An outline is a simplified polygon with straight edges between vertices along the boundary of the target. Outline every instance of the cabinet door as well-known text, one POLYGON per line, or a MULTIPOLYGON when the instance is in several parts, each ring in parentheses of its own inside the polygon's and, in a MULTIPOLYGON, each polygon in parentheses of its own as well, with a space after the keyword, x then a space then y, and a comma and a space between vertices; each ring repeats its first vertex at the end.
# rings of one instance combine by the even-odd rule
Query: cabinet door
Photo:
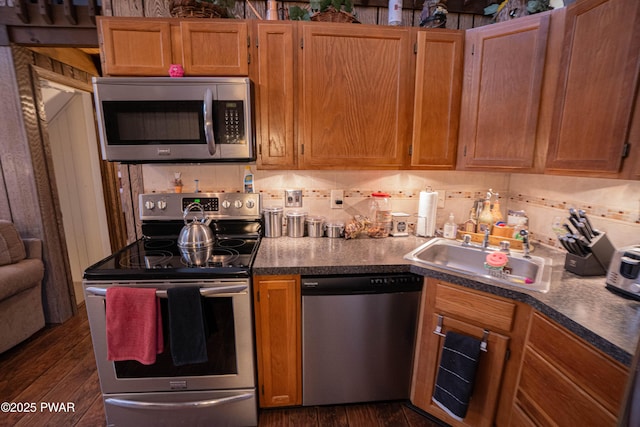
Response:
POLYGON ((232 22, 200 20, 189 20, 180 22, 180 26, 182 45, 182 62, 186 75, 217 76, 248 76, 248 51, 249 47, 248 26, 246 22, 232 22))
POLYGON ((294 101, 296 97, 294 87, 294 23, 287 23, 257 22, 256 75, 254 79, 257 97, 258 145, 258 166, 262 169, 296 169, 296 155, 294 135, 294 101))
POLYGON ((462 77, 464 31, 431 30, 417 32, 417 53, 411 166, 433 169, 453 169, 455 165, 458 140, 458 129, 460 117, 460 104, 462 77))
POLYGON ((303 34, 301 49, 301 109, 302 139, 298 164, 305 169, 398 169, 408 162, 408 143, 411 133, 411 113, 413 82, 411 33, 408 28, 393 28, 367 25, 306 23, 301 26, 303 34))
POLYGON ((540 14, 466 31, 465 64, 460 131, 459 164, 462 168, 477 169, 525 170, 533 167, 547 39, 550 14, 540 14))
MULTIPOLYGON (((498 402, 503 371, 505 364, 509 338, 491 331, 488 336, 487 352, 481 352, 472 395, 466 417, 461 421, 455 420, 432 401, 442 349, 444 342, 444 337, 433 333, 438 325, 438 313, 433 313, 424 320, 419 342, 419 361, 416 366, 416 370, 412 400, 413 404, 440 419, 453 426, 493 427, 498 402)), ((449 317, 444 317, 442 321, 442 334, 451 331, 481 339, 483 335, 483 328, 449 317)))
POLYGON ((563 57, 558 84, 546 168, 551 171, 568 171, 605 173, 614 174, 620 170, 634 99, 638 82, 640 50, 640 3, 636 0, 583 0, 567 7, 566 26, 563 57))
POLYGON ((98 18, 97 22, 101 46, 103 71, 104 75, 157 76, 168 76, 168 72, 171 62, 172 55, 170 23, 166 20, 123 18, 98 18))
POLYGON ((518 425, 522 412, 537 425, 578 426, 614 426, 619 413, 629 373, 627 368, 608 357, 538 313, 533 316, 525 349, 515 403, 516 413, 510 425, 518 425))
POLYGON ((254 276, 254 296, 256 331, 256 339, 258 370, 258 388, 260 407, 269 407, 299 405, 302 403, 301 384, 301 321, 300 314, 301 304, 299 276, 254 276))

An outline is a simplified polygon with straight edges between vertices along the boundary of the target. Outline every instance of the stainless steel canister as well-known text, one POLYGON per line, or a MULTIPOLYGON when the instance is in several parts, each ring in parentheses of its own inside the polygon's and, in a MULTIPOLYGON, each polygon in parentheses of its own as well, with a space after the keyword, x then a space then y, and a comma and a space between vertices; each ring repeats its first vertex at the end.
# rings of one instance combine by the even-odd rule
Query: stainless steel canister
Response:
POLYGON ((307 214, 306 212, 295 211, 291 211, 286 213, 287 223, 286 227, 287 229, 287 235, 290 237, 304 237, 305 233, 305 221, 307 214))
POLYGON ((264 207, 263 210, 264 227, 265 237, 278 237, 282 236, 283 212, 283 207, 264 207))
POLYGON ((338 238, 343 237, 344 231, 344 223, 340 222, 331 222, 333 223, 329 223, 325 224, 324 228, 326 232, 326 236, 330 238, 338 238))
POLYGON ((309 216, 305 220, 307 232, 307 236, 312 237, 324 237, 324 228, 325 218, 321 216, 309 216))

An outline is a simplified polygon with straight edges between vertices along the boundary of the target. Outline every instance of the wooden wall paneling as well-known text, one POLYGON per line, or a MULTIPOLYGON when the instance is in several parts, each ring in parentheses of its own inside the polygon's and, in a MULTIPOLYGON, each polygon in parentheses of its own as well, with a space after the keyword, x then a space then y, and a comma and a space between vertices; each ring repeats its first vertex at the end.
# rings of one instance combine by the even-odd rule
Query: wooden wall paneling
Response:
MULTIPOLYGON (((38 197, 41 201, 41 214, 45 227, 47 240, 50 247, 58 246, 58 251, 55 255, 56 259, 52 258, 52 262, 56 262, 56 269, 60 269, 59 276, 67 276, 69 281, 67 289, 71 297, 72 302, 76 301, 75 292, 69 259, 59 194, 56 182, 53 160, 42 95, 40 80, 37 69, 31 65, 31 81, 33 89, 33 98, 35 102, 36 118, 40 140, 30 140, 31 151, 35 169, 39 169, 39 173, 34 173, 37 187, 42 189, 38 193, 45 192, 42 197, 39 193, 38 197)), ((73 315, 77 312, 74 305, 73 315)))
MULTIPOLYGON (((253 9, 247 5, 245 8, 245 19, 254 19, 258 20, 266 18, 266 1, 252 1, 251 2, 253 9)), ((286 9, 288 14, 289 7, 294 3, 278 3, 278 15, 281 20, 284 15, 286 9)), ((305 4, 298 4, 299 6, 303 6, 305 4)), ((238 3, 235 4, 238 5, 238 3)))
POLYGON ((144 192, 142 169, 142 165, 134 165, 118 164, 122 188, 121 196, 122 202, 122 207, 126 225, 127 233, 127 243, 131 243, 137 239, 142 237, 141 226, 139 217, 138 196, 144 192))
POLYGON ((13 51, 13 56, 26 138, 22 140, 28 150, 20 153, 25 156, 22 160, 20 173, 26 175, 23 179, 30 182, 17 183, 10 191, 21 193, 10 199, 14 212, 19 212, 20 224, 18 229, 36 231, 33 236, 43 240, 43 256, 45 265, 44 292, 45 320, 50 323, 62 323, 77 312, 69 265, 66 256, 66 248, 59 216, 50 214, 52 209, 59 214, 56 189, 53 185, 54 180, 50 160, 50 153, 46 153, 47 145, 42 143, 42 137, 33 87, 33 76, 30 68, 33 61, 32 53, 26 49, 17 47, 13 51), (26 171, 23 165, 29 165, 26 171))
POLYGON ((354 6, 355 15, 356 19, 363 24, 376 24, 379 22, 378 13, 378 8, 362 7, 354 6))
POLYGON ((142 0, 144 9, 144 17, 170 17, 169 6, 170 1, 160 0, 142 0))
MULTIPOLYGON (((4 172, 3 167, 2 156, 0 153, 0 219, 11 221, 12 219, 9 201, 6 187, 6 183, 4 177, 4 172)), ((4 147, 0 142, 0 148, 4 147)), ((0 109, 0 113, 3 111, 0 109)))
POLYGON ((0 47, 0 73, 3 77, 0 81, 0 95, 5 101, 0 103, 0 115, 3 119, 3 126, 0 141, 0 165, 2 169, 2 181, 3 185, 1 198, 7 202, 1 208, 1 218, 13 221, 21 234, 26 237, 41 237, 42 233, 39 221, 30 224, 34 220, 32 208, 36 201, 35 194, 35 189, 26 172, 30 169, 24 165, 30 165, 28 148, 24 142, 26 138, 15 79, 14 61, 10 47, 0 47), (23 215, 21 210, 28 211, 23 215))
POLYGON ((102 0, 101 15, 104 16, 114 16, 113 13, 113 4, 112 6, 113 1, 111 0, 102 0))
POLYGON ((144 17, 144 7, 143 0, 111 0, 112 15, 115 16, 143 17, 144 17))

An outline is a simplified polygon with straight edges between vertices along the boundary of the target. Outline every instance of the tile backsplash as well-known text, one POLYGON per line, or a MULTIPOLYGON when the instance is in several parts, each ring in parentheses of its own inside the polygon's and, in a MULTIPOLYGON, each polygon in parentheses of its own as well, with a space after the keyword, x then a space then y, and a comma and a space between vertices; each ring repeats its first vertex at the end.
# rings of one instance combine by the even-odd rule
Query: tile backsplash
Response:
MULTIPOLYGON (((539 242, 557 246, 551 224, 555 217, 566 218, 568 208, 584 209, 596 228, 606 231, 615 247, 640 244, 640 181, 634 181, 525 174, 449 171, 271 171, 258 170, 253 166, 256 191, 262 194, 264 206, 284 206, 284 189, 299 189, 303 190, 303 207, 290 209, 302 210, 311 215, 323 215, 329 220, 346 221, 356 214, 367 214, 370 193, 381 190, 390 194, 393 211, 415 215, 418 207, 419 192, 429 187, 444 196, 444 204, 437 209, 437 224, 440 229, 451 212, 459 223, 466 219, 475 199, 484 195, 489 188, 500 194, 503 216, 510 209, 527 211, 533 239, 539 242), (344 209, 331 209, 330 194, 332 189, 344 190, 344 209)), ((201 191, 242 192, 243 165, 143 165, 145 192, 173 192, 172 178, 175 172, 181 172, 185 192, 194 191, 196 178, 201 191)))

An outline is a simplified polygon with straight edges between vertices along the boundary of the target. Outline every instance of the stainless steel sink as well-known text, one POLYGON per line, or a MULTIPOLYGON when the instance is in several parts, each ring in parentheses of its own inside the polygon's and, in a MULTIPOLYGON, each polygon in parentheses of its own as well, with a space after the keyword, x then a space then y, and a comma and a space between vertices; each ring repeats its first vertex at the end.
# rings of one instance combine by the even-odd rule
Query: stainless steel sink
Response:
POLYGON ((406 259, 430 267, 444 271, 461 273, 484 282, 493 282, 545 293, 549 290, 550 285, 552 260, 545 258, 533 256, 525 258, 522 254, 512 251, 508 258, 507 269, 501 271, 486 269, 485 264, 486 255, 495 250, 473 246, 465 246, 460 242, 439 238, 435 238, 417 248, 403 257, 406 259))

